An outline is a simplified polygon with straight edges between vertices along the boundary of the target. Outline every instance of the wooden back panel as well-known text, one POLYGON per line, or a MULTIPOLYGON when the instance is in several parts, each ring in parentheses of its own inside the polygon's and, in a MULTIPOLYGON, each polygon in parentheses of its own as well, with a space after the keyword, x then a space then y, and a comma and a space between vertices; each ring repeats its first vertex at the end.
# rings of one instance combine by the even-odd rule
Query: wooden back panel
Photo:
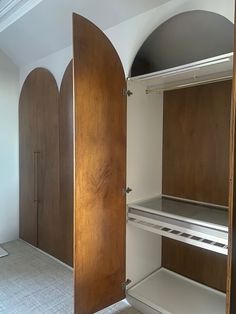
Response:
POLYGON ((165 92, 164 97, 163 154, 163 194, 210 203, 228 206, 229 157, 230 112, 232 81, 225 81, 216 83, 177 90, 165 92))
POLYGON ((126 216, 126 198, 122 190, 126 185, 126 97, 123 93, 126 86, 126 82, 122 65, 114 48, 103 32, 87 20, 75 14, 74 19, 74 63, 75 127, 75 241, 74 255, 75 283, 75 314, 91 314, 116 302, 125 297, 125 291, 123 286, 125 279, 125 238, 126 216))
POLYGON ((71 266, 73 265, 73 72, 72 60, 66 70, 61 85, 59 99, 59 133, 60 155, 60 207, 59 214, 61 217, 61 228, 63 236, 61 238, 62 254, 60 259, 71 266))
POLYGON ((163 237, 162 240, 162 266, 173 271, 191 279, 223 292, 226 292, 227 263, 227 256, 209 251, 193 246, 163 237))
MULTIPOLYGON (((163 193, 172 196, 191 199, 199 201, 224 205, 228 206, 229 158, 230 110, 231 88, 232 84, 231 80, 217 83, 166 92, 164 96, 163 172, 163 193)), ((168 239, 163 238, 162 263, 163 266, 192 279, 224 292, 226 291, 226 285, 227 257, 208 251, 202 250, 198 248, 168 239)))

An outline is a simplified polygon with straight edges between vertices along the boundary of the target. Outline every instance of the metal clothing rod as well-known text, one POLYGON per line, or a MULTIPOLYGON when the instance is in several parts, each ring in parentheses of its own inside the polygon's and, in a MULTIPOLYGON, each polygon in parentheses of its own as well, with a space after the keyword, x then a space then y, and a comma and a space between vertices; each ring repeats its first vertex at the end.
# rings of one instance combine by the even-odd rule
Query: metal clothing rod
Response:
POLYGON ((147 88, 146 90, 146 94, 156 93, 160 93, 164 91, 168 91, 173 90, 180 89, 193 86, 197 86, 202 85, 208 83, 213 83, 228 80, 232 79, 232 75, 227 75, 229 76, 226 76, 214 79, 210 79, 198 81, 187 83, 185 84, 175 85, 168 87, 165 88, 164 86, 163 88, 157 87, 147 88))

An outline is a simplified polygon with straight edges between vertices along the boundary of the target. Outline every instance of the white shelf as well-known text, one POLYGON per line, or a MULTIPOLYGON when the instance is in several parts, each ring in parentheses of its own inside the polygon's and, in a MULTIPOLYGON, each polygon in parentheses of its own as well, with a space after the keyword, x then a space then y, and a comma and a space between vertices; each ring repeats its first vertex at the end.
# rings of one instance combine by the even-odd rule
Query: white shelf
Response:
POLYGON ((128 296, 145 304, 151 308, 163 314, 225 314, 226 300, 225 294, 193 281, 170 271, 164 268, 162 268, 127 291, 128 296))
POLYGON ((147 93, 154 91, 158 91, 167 90, 186 87, 188 86, 201 84, 209 82, 231 79, 233 71, 233 53, 230 53, 218 56, 199 61, 169 69, 152 73, 129 78, 129 80, 133 81, 140 80, 145 80, 147 83, 147 93))
POLYGON ((128 205, 128 223, 145 230, 159 234, 163 236, 177 240, 186 243, 222 254, 227 255, 228 251, 228 226, 227 228, 228 215, 227 208, 222 209, 212 206, 206 206, 201 204, 193 203, 170 199, 165 197, 157 197, 146 201, 128 205))

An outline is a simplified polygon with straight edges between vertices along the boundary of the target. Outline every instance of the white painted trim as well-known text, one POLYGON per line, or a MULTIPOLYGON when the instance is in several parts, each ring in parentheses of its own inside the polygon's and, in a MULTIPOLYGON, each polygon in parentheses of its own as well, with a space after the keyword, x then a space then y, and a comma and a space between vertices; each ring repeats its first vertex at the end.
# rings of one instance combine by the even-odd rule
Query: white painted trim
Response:
POLYGON ((7 3, 2 6, 0 6, 0 18, 1 18, 6 14, 22 0, 8 0, 8 1, 4 3, 7 3))
POLYGON ((2 11, 0 11, 0 33, 28 12, 40 3, 43 1, 41 0, 24 0, 24 4, 20 5, 19 3, 20 1, 18 0, 14 0, 16 1, 11 2, 7 5, 4 6, 2 11))

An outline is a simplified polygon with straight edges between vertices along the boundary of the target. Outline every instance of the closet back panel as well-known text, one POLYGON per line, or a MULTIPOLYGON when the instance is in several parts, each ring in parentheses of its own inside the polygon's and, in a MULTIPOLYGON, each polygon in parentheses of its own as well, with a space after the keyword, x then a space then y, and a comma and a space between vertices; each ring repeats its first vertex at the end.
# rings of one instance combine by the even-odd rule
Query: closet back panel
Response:
POLYGON ((170 91, 164 93, 163 142, 163 178, 162 185, 164 194, 209 203, 211 203, 228 206, 229 158, 230 111, 231 101, 231 80, 217 83, 170 91))
POLYGON ((60 242, 62 247, 61 254, 61 260, 72 266, 73 264, 73 84, 72 63, 71 61, 65 72, 60 89, 59 102, 59 130, 60 152, 60 208, 59 212, 61 225, 61 230, 63 230, 60 242))
POLYGON ((204 284, 213 288, 221 291, 226 293, 226 284, 227 262, 227 256, 209 251, 193 246, 170 239, 162 237, 162 266, 170 270, 180 274, 191 279, 204 284))
MULTIPOLYGON (((230 123, 231 91, 232 85, 231 80, 217 83, 165 92, 164 96, 163 131, 163 194, 227 206, 228 202, 229 168, 229 145, 230 123)), ((221 291, 226 291, 226 279, 227 257, 168 239, 163 238, 162 245, 162 266, 221 291)))

